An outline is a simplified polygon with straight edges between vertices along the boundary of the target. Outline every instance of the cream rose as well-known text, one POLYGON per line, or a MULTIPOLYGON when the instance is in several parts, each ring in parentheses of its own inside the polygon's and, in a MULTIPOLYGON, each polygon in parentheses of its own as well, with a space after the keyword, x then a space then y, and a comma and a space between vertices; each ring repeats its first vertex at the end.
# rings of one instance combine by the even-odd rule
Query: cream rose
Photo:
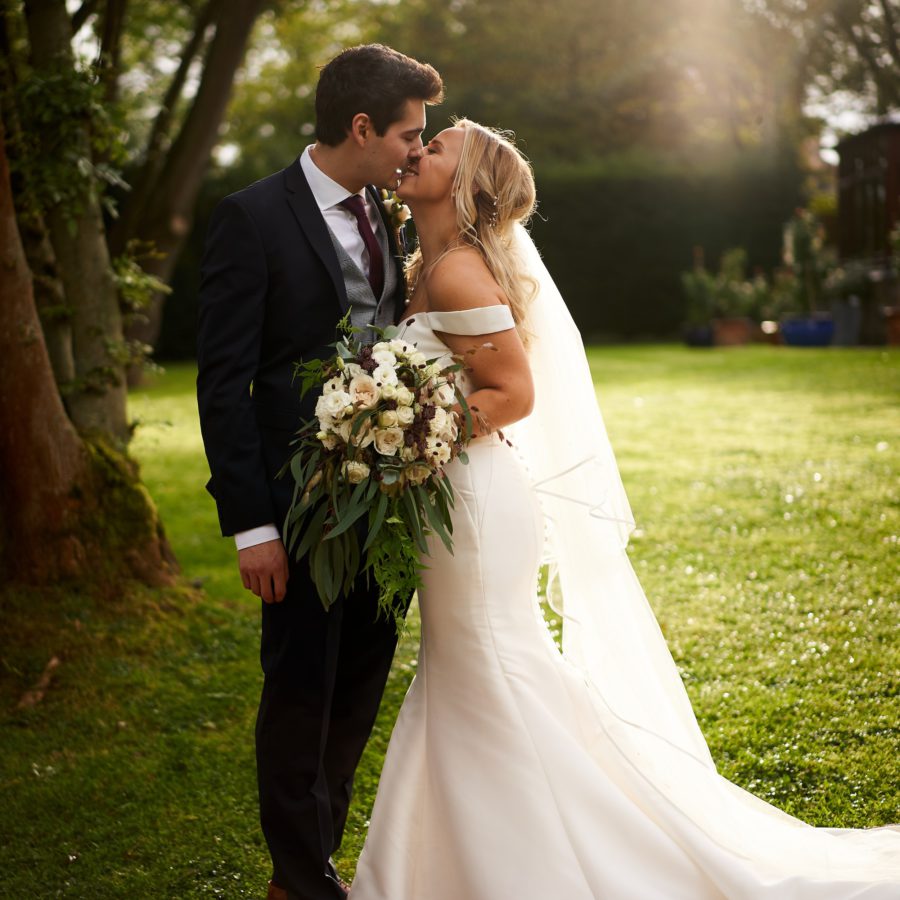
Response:
MULTIPOLYGON (((368 419, 350 439, 354 446, 365 448, 372 444, 374 437, 374 430, 371 419, 368 419)), ((351 431, 352 433, 352 424, 351 431)))
POLYGON ((380 429, 374 429, 374 445, 378 453, 388 456, 393 456, 404 444, 404 433, 402 429, 395 427, 390 428, 380 429))
POLYGON ((351 435, 352 425, 352 421, 348 420, 344 420, 335 426, 335 430, 345 444, 349 444, 351 435))
POLYGON ((411 462, 417 458, 417 449, 414 447, 409 447, 403 446, 400 450, 399 456, 402 461, 407 462, 411 462))
POLYGON ((342 466, 342 474, 351 484, 358 484, 367 478, 370 474, 370 467, 364 461, 346 460, 342 466))
POLYGON ((326 450, 333 450, 340 443, 336 435, 321 430, 317 435, 317 439, 322 443, 326 450))
POLYGON ((398 412, 394 410, 385 410, 378 415, 378 425, 383 428, 392 428, 397 427, 400 422, 398 412))
POLYGON ((376 381, 371 376, 364 374, 360 374, 352 379, 349 386, 349 399, 356 405, 364 409, 368 409, 374 407, 378 402, 380 394, 376 381))
POLYGON ((432 474, 433 470, 427 465, 423 463, 416 463, 408 468, 405 473, 408 481, 414 484, 419 484, 423 482, 432 474))
POLYGON ((397 416, 399 425, 404 426, 411 424, 414 420, 415 414, 412 408, 408 406, 401 406, 395 411, 397 416))
POLYGON ((396 388, 396 396, 395 398, 400 406, 410 406, 414 403, 415 395, 405 386, 402 385, 396 388))

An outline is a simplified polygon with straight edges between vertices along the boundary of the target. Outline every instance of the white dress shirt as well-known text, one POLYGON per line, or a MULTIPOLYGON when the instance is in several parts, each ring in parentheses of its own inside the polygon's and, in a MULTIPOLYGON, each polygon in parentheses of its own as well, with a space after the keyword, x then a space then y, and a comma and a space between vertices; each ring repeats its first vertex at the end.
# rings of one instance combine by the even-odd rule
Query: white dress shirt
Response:
MULTIPOLYGON (((350 211, 338 204, 352 194, 319 169, 313 160, 310 151, 312 146, 307 146, 300 157, 300 166, 326 223, 344 249, 367 277, 369 269, 368 251, 358 229, 356 219, 350 211)), ((240 550, 281 537, 279 530, 273 523, 234 534, 236 548, 240 550)), ((358 193, 363 197, 373 232, 377 233, 380 217, 365 188, 358 193)))

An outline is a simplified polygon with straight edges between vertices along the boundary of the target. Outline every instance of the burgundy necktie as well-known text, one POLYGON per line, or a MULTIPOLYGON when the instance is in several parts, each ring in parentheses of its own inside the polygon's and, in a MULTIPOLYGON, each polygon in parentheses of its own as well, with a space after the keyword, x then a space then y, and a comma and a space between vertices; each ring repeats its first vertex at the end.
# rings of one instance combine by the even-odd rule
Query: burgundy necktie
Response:
POLYGON ((379 244, 370 224, 366 211, 364 200, 359 194, 355 194, 340 202, 340 205, 349 211, 354 215, 359 233, 364 242, 369 254, 369 268, 368 279, 376 299, 380 299, 384 282, 384 272, 383 255, 379 244))

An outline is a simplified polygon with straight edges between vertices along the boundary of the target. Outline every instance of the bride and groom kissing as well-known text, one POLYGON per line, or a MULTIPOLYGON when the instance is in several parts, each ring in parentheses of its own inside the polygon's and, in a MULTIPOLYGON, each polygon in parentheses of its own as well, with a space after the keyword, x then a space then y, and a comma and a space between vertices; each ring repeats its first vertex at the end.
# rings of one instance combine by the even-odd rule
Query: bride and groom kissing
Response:
POLYGON ((235 537, 242 583, 262 599, 261 660, 264 680, 255 732, 261 822, 272 859, 271 900, 411 900, 772 897, 885 898, 900 892, 900 831, 814 830, 718 777, 670 654, 624 553, 631 519, 576 328, 525 229, 536 200, 532 171, 510 140, 464 119, 423 145, 427 106, 442 100, 443 85, 436 70, 379 44, 345 49, 322 69, 316 93, 316 141, 290 166, 222 200, 211 219, 202 269, 198 347, 198 405, 222 534, 235 537), (290 561, 279 536, 293 493, 287 479, 277 479, 300 421, 313 418, 315 396, 301 397, 292 377, 296 361, 330 355, 337 322, 346 312, 359 328, 404 322, 404 336, 430 358, 449 356, 489 342, 495 352, 474 354, 461 387, 482 415, 465 466, 452 462, 454 552, 432 541, 419 597, 422 637, 417 672, 395 726, 352 891, 330 861, 342 840, 357 765, 374 722, 396 644, 395 624, 377 613, 377 586, 362 578, 326 612, 303 562, 290 561), (549 549, 557 564, 564 605, 565 653, 559 654, 535 612, 537 573, 549 549), (406 266, 377 188, 393 187, 412 209, 420 246, 406 266))

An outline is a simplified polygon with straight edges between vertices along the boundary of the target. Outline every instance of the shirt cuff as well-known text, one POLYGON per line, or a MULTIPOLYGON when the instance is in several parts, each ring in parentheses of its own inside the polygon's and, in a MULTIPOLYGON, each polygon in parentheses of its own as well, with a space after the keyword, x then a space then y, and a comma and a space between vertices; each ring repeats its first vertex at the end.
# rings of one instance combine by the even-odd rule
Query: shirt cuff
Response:
POLYGON ((266 542, 274 540, 280 540, 281 536, 274 524, 268 524, 244 531, 238 532, 234 535, 235 544, 238 551, 266 542))

